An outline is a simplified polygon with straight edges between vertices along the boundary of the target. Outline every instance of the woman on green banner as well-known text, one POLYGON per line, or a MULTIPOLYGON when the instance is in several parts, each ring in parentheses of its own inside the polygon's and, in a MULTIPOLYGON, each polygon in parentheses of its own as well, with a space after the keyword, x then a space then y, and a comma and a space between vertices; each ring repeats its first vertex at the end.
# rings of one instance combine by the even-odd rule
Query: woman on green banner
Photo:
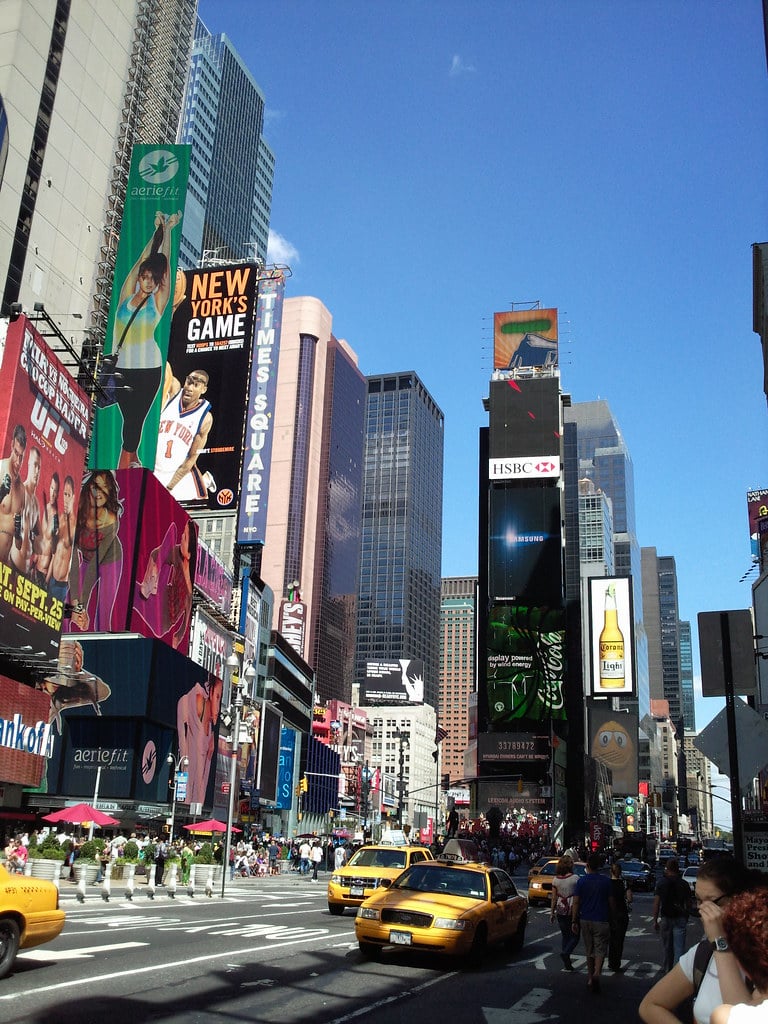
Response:
POLYGON ((164 358, 155 337, 155 331, 163 316, 170 296, 170 278, 169 269, 172 231, 181 222, 181 211, 168 215, 158 212, 155 218, 153 235, 125 279, 120 295, 120 301, 115 315, 112 354, 117 356, 116 368, 121 375, 116 401, 123 419, 121 450, 118 469, 141 466, 138 450, 145 421, 161 386, 164 358))

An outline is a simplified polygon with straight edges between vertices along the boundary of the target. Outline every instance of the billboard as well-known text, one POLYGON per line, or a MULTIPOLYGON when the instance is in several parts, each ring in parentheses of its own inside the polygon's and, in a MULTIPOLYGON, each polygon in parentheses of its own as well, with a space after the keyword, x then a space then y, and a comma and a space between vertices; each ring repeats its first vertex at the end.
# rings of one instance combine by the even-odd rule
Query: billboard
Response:
POLYGON ((238 517, 237 542, 244 545, 263 544, 266 531, 266 517, 277 383, 277 374, 285 279, 281 272, 261 279, 259 283, 256 316, 256 324, 244 445, 238 517))
POLYGON ((278 630, 294 650, 303 658, 304 652, 305 633, 307 624, 307 605, 300 600, 283 599, 280 605, 278 630))
POLYGON ((72 605, 71 618, 64 622, 65 633, 134 631, 148 637, 157 637, 181 652, 187 654, 196 558, 197 526, 151 472, 95 470, 85 479, 77 513, 67 601, 72 605))
POLYGON ((768 516, 768 489, 747 491, 748 518, 752 558, 757 562, 760 558, 760 550, 759 521, 763 518, 768 516))
POLYGON ((195 578, 195 587, 213 603, 220 611, 229 616, 232 604, 233 575, 198 536, 195 578))
POLYGON ((589 708, 589 727, 588 748, 593 758, 611 770, 613 794, 619 796, 638 796, 638 744, 639 720, 636 712, 618 712, 600 705, 591 704, 589 708))
POLYGON ((594 577, 589 579, 589 612, 591 661, 590 692, 593 697, 608 697, 633 694, 635 690, 634 639, 634 625, 631 577, 594 577))
POLYGON ((283 715, 275 706, 266 701, 262 701, 258 742, 258 772, 256 783, 261 801, 274 805, 278 796, 278 783, 283 715))
POLYGON ((545 309, 521 310, 494 313, 494 369, 518 369, 526 367, 556 366, 558 361, 558 313, 556 308, 545 309))
POLYGON ((101 392, 97 397, 89 465, 94 469, 123 469, 135 466, 154 468, 169 337, 180 227, 185 204, 190 147, 178 145, 135 145, 133 150, 115 269, 100 379, 101 392))
POLYGON ((4 387, 0 390, 0 645, 55 657, 61 629, 70 564, 75 517, 87 448, 91 406, 89 398, 27 318, 21 315, 17 320, 0 324, 0 370, 4 387))
POLYGON ((255 263, 177 272, 154 472, 179 502, 220 510, 237 506, 243 435, 258 272, 255 263))
POLYGON ((48 718, 52 727, 54 746, 43 791, 92 798, 97 768, 102 767, 99 796, 169 804, 169 753, 189 758, 186 802, 212 803, 213 794, 212 766, 218 733, 221 702, 221 682, 164 643, 142 638, 63 638, 58 669, 39 684, 49 706, 48 718))
POLYGON ((508 379, 490 382, 489 421, 489 455, 492 460, 506 460, 533 459, 537 461, 559 456, 561 451, 560 406, 559 380, 555 377, 527 379, 508 379))
POLYGON ((540 761, 549 762, 551 755, 550 739, 548 735, 522 732, 518 733, 481 733, 478 739, 478 751, 480 760, 486 762, 490 761, 501 762, 523 762, 540 761))
POLYGON ((41 782, 51 744, 49 717, 49 701, 46 695, 29 686, 0 675, 0 779, 7 783, 38 787, 41 782))
POLYGON ((560 608, 501 602, 491 605, 488 625, 486 678, 489 722, 494 730, 507 723, 523 718, 538 721, 549 719, 566 719, 563 689, 565 673, 565 611, 560 608))
POLYGON ((489 493, 489 594, 492 601, 520 601, 528 605, 547 605, 551 607, 562 607, 562 558, 560 490, 555 486, 517 484, 508 486, 493 485, 489 493))
POLYGON ((402 658, 397 660, 381 661, 370 661, 366 663, 366 679, 361 683, 360 694, 360 706, 404 704, 420 704, 424 702, 424 666, 422 660, 402 658))
POLYGON ((233 652, 233 638, 231 632, 223 628, 200 608, 194 610, 190 638, 189 657, 216 677, 224 680, 226 661, 233 652))
POLYGON ((297 733, 292 729, 284 726, 281 730, 277 790, 275 805, 278 809, 290 810, 293 802, 294 788, 294 764, 297 733))

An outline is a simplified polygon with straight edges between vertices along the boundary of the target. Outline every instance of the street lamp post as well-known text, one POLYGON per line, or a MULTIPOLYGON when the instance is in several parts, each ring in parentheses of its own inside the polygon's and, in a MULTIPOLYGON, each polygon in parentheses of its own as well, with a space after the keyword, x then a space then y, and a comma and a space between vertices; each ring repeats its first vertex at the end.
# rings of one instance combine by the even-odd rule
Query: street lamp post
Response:
POLYGON ((409 735, 398 730, 393 733, 393 737, 399 742, 399 757, 398 764, 399 768, 398 785, 398 825, 402 830, 403 820, 403 802, 404 780, 404 745, 408 745, 409 741, 409 735))
POLYGON ((229 856, 234 813, 235 790, 237 777, 237 766, 239 747, 239 740, 240 724, 243 701, 242 683, 246 680, 249 684, 256 677, 256 671, 250 661, 245 671, 245 680, 238 676, 236 684, 234 681, 234 671, 240 668, 240 659, 234 652, 226 660, 225 664, 230 672, 230 676, 235 686, 235 693, 233 703, 234 716, 232 724, 230 761, 229 795, 228 806, 227 827, 222 858, 222 879, 221 894, 224 898, 227 872, 229 867, 229 856))
POLYGON ((182 768, 186 768, 189 764, 189 760, 187 756, 174 758, 173 754, 169 753, 167 759, 167 763, 173 766, 173 781, 168 783, 172 791, 172 810, 170 822, 169 839, 169 847, 173 843, 175 816, 178 787, 181 780, 180 776, 182 768))

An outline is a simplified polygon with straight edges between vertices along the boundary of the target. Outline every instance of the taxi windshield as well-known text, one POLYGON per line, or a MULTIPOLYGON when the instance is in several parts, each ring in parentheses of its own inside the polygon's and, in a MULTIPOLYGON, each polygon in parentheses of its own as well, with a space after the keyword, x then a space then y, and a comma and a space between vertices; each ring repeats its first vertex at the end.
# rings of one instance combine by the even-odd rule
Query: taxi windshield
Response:
POLYGON ((353 855, 348 866, 362 867, 397 868, 404 868, 406 864, 406 854, 404 850, 390 849, 370 849, 362 848, 353 855))
POLYGON ((477 899, 484 899, 486 895, 486 878, 483 872, 468 871, 463 869, 459 870, 449 867, 438 867, 432 868, 422 865, 417 865, 399 877, 393 888, 403 889, 477 899))

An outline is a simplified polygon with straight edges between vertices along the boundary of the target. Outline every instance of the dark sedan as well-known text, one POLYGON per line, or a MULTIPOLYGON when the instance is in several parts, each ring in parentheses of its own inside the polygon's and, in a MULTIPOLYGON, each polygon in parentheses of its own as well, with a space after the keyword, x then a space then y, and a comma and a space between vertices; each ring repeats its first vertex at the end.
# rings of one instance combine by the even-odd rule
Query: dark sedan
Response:
POLYGON ((621 861, 620 863, 623 877, 631 889, 639 891, 653 891, 655 887, 655 876, 653 871, 648 863, 639 861, 621 861))

